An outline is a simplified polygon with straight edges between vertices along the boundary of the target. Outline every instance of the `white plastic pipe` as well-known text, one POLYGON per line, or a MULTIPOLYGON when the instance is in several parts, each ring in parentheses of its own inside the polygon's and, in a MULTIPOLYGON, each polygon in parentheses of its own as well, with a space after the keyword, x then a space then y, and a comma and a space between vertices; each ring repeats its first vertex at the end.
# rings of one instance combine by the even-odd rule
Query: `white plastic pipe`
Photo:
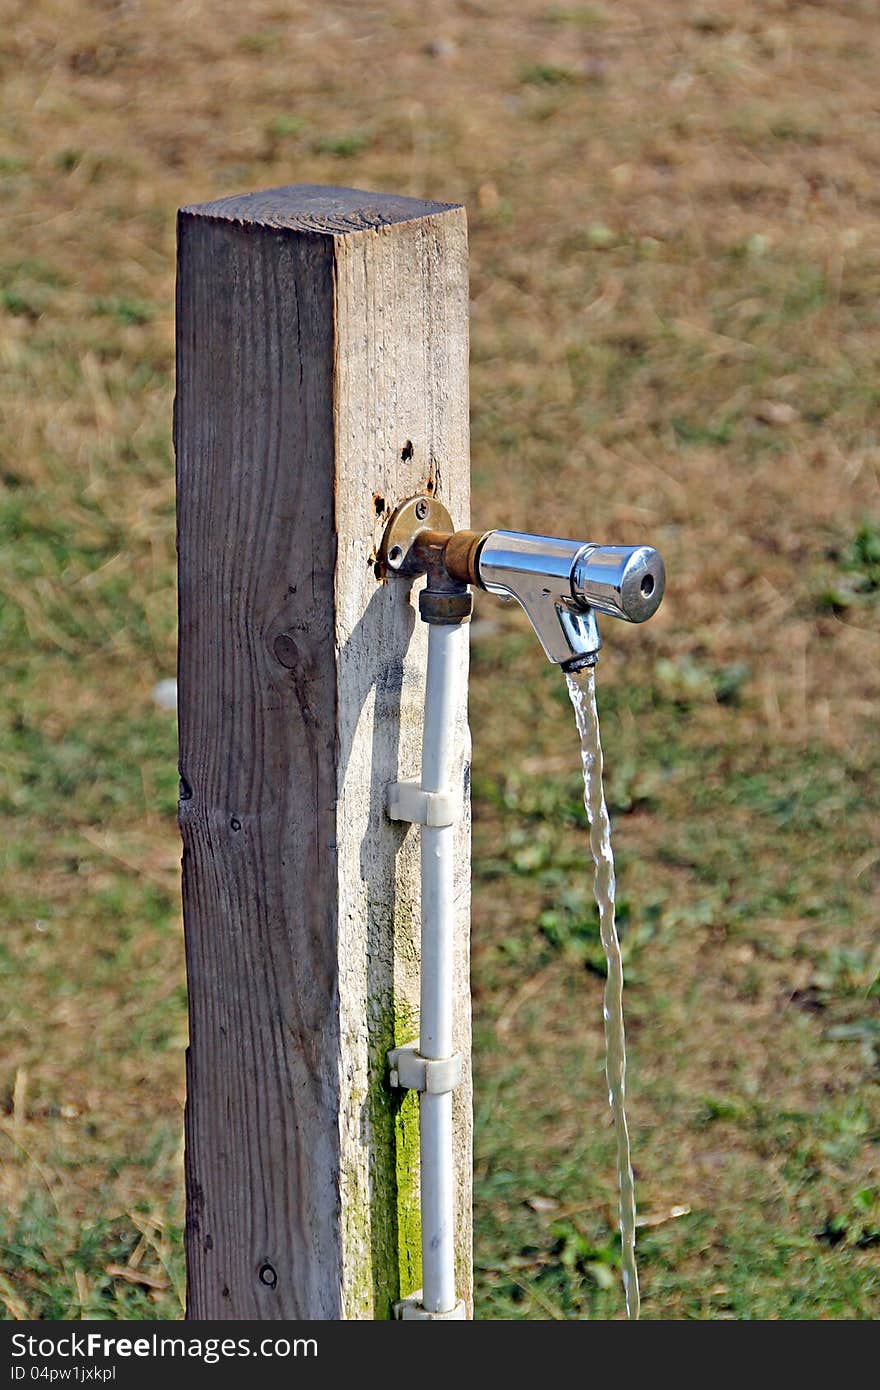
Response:
MULTIPOLYGON (((421 826, 421 981, 419 1050, 426 1059, 445 1059, 453 1054, 454 895, 454 826, 421 826)), ((421 1218, 424 1308, 430 1313, 452 1311, 456 1305, 454 1243, 454 1161, 451 1093, 420 1095, 421 1218)), ((462 646, 467 637, 465 624, 431 624, 429 628, 421 782, 423 791, 444 792, 451 790, 462 664, 462 646)))

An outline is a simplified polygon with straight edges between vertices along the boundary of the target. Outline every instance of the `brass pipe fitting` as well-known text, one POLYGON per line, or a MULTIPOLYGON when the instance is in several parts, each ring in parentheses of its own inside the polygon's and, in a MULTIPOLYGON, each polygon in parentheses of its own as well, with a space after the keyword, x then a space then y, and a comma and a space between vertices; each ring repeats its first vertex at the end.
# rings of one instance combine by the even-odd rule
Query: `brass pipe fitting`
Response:
POLYGON ((470 530, 461 530, 446 537, 444 548, 444 560, 446 568, 451 575, 462 583, 482 587, 478 567, 479 551, 482 543, 490 533, 470 530))

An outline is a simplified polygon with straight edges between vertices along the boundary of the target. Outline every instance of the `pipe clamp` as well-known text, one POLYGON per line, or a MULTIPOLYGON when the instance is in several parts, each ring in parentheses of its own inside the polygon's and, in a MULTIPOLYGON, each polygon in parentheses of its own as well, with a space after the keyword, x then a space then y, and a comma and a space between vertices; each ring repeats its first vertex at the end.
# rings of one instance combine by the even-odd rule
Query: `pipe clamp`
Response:
POLYGON ((416 782, 397 782, 389 786, 387 797, 388 814, 391 819, 435 827, 452 826, 458 818, 460 809, 460 798, 453 792, 436 791, 432 792, 423 790, 416 782))
POLYGON ((418 1290, 394 1305, 394 1320, 468 1320, 464 1302, 460 1299, 451 1310, 442 1312, 429 1312, 422 1303, 422 1290, 418 1290))
POLYGON ((390 1085, 397 1089, 406 1089, 434 1095, 442 1094, 453 1091, 460 1083, 462 1078, 462 1058, 460 1053, 441 1059, 424 1058, 418 1051, 418 1040, 389 1051, 390 1085))

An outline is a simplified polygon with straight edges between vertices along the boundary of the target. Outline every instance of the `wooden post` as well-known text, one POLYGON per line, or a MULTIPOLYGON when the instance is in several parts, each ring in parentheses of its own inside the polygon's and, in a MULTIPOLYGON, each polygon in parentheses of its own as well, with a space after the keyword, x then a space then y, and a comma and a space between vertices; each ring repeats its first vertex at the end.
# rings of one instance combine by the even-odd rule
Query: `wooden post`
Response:
MULTIPOLYGON (((434 489, 460 527, 468 523, 467 253, 464 209, 384 194, 300 185, 189 207, 179 214, 176 441, 180 594, 179 708, 183 885, 190 1016, 186 1142, 188 1317, 204 1319, 387 1318, 395 1300, 420 1286, 417 1101, 389 1091, 385 1052, 418 1034, 418 831, 386 818, 385 786, 419 772, 426 637, 409 584, 375 576, 376 549, 390 511, 406 495, 434 489)), ((459 1297, 471 1296, 471 1105, 469 1078, 456 1097, 459 1297)), ((458 837, 458 1046, 469 1057, 469 823, 466 815, 458 837)), ((466 724, 461 715, 462 779, 467 790, 466 724)))

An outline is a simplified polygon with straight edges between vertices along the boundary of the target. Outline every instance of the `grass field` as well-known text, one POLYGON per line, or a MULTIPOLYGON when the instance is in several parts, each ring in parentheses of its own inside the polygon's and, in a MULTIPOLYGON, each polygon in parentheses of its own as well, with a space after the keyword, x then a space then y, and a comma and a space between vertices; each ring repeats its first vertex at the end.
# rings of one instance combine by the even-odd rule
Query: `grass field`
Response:
MULTIPOLYGON (((151 696, 175 665, 172 403, 174 218, 178 204, 289 181, 332 182, 467 202, 471 247, 474 523, 658 545, 671 576, 664 608, 643 630, 607 630, 599 689, 628 972, 631 1121, 640 1206, 643 1315, 650 1318, 859 1318, 877 1316, 880 1185, 877 698, 880 681, 880 215, 879 16, 874 0, 543 3, 514 0, 301 4, 291 0, 7 0, 0 40, 0 363, 0 556, 3 1049, 0 1076, 0 1299, 9 1317, 177 1317, 182 1310, 181 1141, 186 1014, 178 885, 175 721, 151 696)), ((589 891, 574 731, 564 689, 520 617, 485 599, 473 628, 477 1313, 486 1318, 620 1317, 611 1132, 605 1104, 597 926, 589 891)))

